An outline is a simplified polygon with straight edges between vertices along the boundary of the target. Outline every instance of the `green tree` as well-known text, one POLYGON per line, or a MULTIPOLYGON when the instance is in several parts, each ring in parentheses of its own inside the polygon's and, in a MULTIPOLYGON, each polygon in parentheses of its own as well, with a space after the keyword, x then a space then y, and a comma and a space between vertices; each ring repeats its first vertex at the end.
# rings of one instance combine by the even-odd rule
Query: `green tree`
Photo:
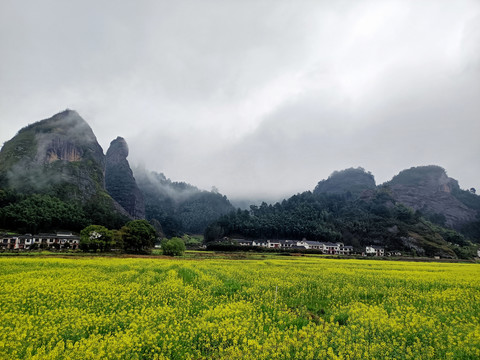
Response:
POLYGON ((84 251, 109 251, 114 243, 113 236, 113 232, 109 230, 103 226, 99 225, 90 225, 83 229, 80 234, 81 239, 80 242, 80 248, 84 251))
POLYGON ((165 241, 162 245, 163 254, 169 256, 182 256, 185 251, 185 245, 184 241, 180 238, 176 237, 172 238, 172 239, 165 241))
POLYGON ((123 233, 121 229, 119 230, 112 230, 113 242, 114 243, 112 247, 112 249, 119 250, 124 250, 123 233))
POLYGON ((133 252, 137 253, 146 251, 153 247, 157 236, 156 232, 153 226, 146 220, 134 220, 127 223, 121 230, 121 235, 124 245, 124 250, 127 252, 133 252))
POLYGON ((19 201, 8 203, 12 195, 2 191, 0 202, 6 205, 0 207, 0 227, 5 228, 18 230, 20 232, 36 233, 40 231, 51 231, 55 229, 69 229, 77 231, 83 228, 87 223, 83 212, 77 204, 73 203, 67 203, 57 198, 48 195, 36 194, 26 196, 18 197, 19 201))

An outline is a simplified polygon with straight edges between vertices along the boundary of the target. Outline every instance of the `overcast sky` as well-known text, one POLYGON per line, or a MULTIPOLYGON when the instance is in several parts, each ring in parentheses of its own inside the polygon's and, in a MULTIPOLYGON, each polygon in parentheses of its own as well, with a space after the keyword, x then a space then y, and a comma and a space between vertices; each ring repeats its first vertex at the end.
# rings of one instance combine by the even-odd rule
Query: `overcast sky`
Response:
POLYGON ((272 195, 289 195, 314 188, 317 182, 336 170, 360 166, 373 173, 378 184, 386 181, 403 169, 421 165, 436 164, 445 168, 450 176, 458 179, 462 188, 480 187, 480 0, 326 1, 225 1, 180 1, 0 0, 0 145, 14 136, 21 127, 49 117, 67 108, 74 109, 90 124, 105 152, 113 138, 123 136, 129 144, 131 164, 142 163, 149 169, 161 172, 173 180, 184 181, 208 190, 214 185, 228 197, 272 195))

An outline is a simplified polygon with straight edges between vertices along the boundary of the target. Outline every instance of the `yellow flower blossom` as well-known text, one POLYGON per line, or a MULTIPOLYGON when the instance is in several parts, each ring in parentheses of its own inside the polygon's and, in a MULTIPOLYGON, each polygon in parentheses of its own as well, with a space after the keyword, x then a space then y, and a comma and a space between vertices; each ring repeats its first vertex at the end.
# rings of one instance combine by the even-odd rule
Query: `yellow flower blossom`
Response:
POLYGON ((201 261, 166 259, 88 258, 78 259, 2 257, 0 263, 0 359, 300 359, 480 359, 480 267, 476 264, 415 263, 366 260, 340 260, 311 257, 258 260, 205 259, 201 261))

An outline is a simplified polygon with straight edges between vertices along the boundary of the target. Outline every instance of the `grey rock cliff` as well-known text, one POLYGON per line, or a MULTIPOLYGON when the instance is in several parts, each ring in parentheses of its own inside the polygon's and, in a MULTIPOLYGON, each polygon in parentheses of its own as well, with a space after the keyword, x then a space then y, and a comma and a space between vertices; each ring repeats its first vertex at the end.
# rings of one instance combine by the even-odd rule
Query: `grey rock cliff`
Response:
POLYGON ((106 189, 111 196, 115 200, 135 219, 145 219, 145 202, 142 194, 138 187, 127 159, 129 151, 126 141, 122 137, 118 137, 112 141, 106 155, 105 180, 106 189))
POLYGON ((455 192, 460 191, 459 186, 457 181, 448 177, 444 169, 437 166, 425 166, 421 167, 417 167, 402 171, 389 182, 384 185, 391 190, 392 195, 396 201, 427 214, 441 214, 445 216, 445 224, 451 227, 458 227, 475 219, 477 214, 475 210, 471 209, 455 197, 455 192))

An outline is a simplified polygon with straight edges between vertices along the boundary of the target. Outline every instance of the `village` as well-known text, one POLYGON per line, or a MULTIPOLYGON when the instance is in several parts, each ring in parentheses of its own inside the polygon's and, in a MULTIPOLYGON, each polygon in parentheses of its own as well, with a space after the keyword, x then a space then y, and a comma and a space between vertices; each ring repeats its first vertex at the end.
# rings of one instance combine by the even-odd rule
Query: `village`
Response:
MULTIPOLYGON (((353 246, 346 246, 340 242, 335 243, 329 242, 324 242, 312 241, 304 239, 300 240, 257 240, 233 239, 231 240, 242 246, 247 246, 268 248, 277 249, 287 249, 312 250, 316 250, 329 255, 353 255, 355 254, 353 246)), ((377 256, 381 257, 386 256, 401 256, 402 254, 397 251, 386 253, 384 247, 373 245, 365 246, 364 252, 360 255, 367 256, 377 256)))
MULTIPOLYGON (((375 256, 379 257, 388 256, 399 256, 403 255, 399 251, 390 252, 386 252, 384 247, 373 245, 366 246, 364 251, 360 254, 355 253, 353 246, 347 246, 340 242, 337 243, 312 241, 304 239, 300 240, 270 240, 258 239, 254 240, 238 239, 230 239, 240 246, 251 247, 258 247, 274 249, 295 250, 312 250, 329 255, 352 255, 375 256)), ((80 237, 67 232, 63 233, 60 232, 55 234, 43 233, 33 235, 29 234, 19 235, 12 235, 2 234, 0 237, 0 250, 36 250, 40 249, 63 250, 78 250, 80 243, 80 237)))
POLYGON ((53 234, 42 233, 35 235, 28 234, 22 235, 9 235, 3 234, 0 238, 0 250, 25 250, 48 249, 53 249, 57 250, 68 249, 76 250, 79 249, 80 237, 72 234, 73 233, 59 233, 53 234))

